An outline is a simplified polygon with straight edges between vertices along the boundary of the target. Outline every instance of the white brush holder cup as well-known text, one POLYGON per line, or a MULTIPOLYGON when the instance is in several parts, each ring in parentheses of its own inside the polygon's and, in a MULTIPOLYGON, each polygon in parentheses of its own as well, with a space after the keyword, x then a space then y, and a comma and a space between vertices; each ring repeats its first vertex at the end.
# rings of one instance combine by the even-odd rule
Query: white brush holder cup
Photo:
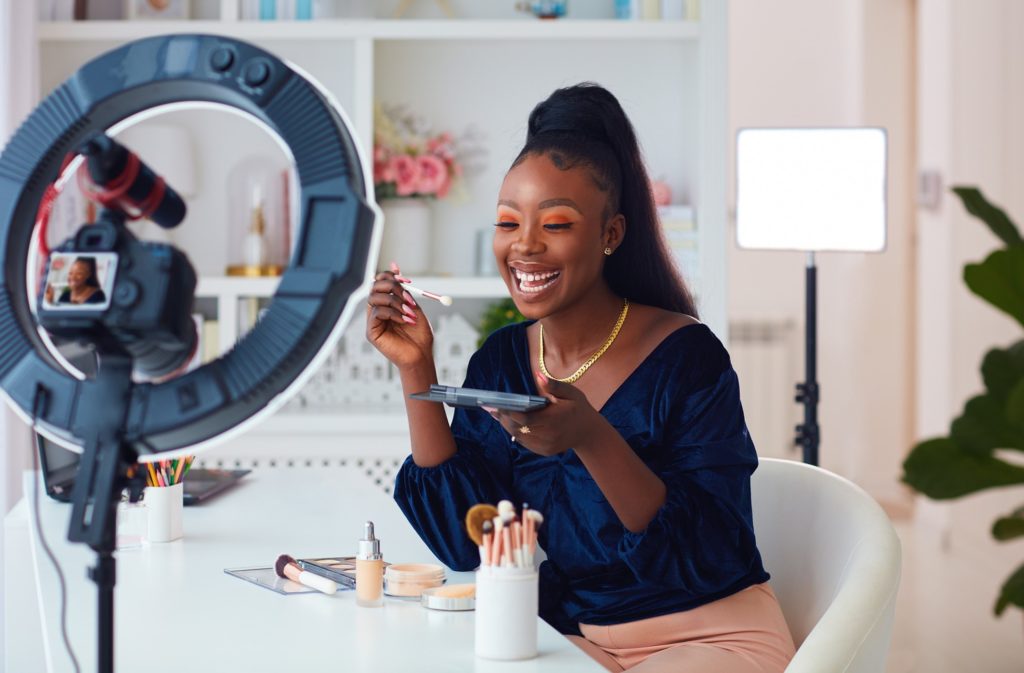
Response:
POLYGON ((518 660, 534 658, 537 654, 538 604, 538 574, 534 569, 491 567, 481 567, 476 574, 475 652, 478 657, 497 660, 518 660))

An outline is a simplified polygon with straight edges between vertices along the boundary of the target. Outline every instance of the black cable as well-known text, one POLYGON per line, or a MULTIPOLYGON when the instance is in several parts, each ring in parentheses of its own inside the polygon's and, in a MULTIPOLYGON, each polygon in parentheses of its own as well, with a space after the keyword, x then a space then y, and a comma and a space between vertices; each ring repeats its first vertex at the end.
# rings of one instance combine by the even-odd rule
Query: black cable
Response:
MULTIPOLYGON (((41 546, 57 573, 60 590, 60 621, 62 638, 68 655, 72 662, 75 673, 80 673, 80 668, 69 639, 67 629, 67 595, 65 579, 61 568, 57 560, 45 538, 42 530, 39 505, 39 479, 46 476, 33 474, 33 501, 34 523, 37 536, 41 546)), ((40 386, 37 390, 34 404, 33 427, 45 407, 46 393, 40 386)), ((33 453, 33 469, 34 473, 39 471, 39 451, 44 450, 43 437, 33 430, 36 438, 36 449, 33 453)))

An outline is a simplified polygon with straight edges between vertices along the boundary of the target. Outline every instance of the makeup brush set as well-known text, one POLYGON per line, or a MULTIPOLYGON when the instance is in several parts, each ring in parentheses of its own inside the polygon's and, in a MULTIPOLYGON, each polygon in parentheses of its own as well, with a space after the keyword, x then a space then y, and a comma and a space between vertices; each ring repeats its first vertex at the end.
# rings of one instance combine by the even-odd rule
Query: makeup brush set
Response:
POLYGON ((530 509, 528 503, 523 503, 521 515, 517 514, 514 506, 509 500, 502 500, 495 506, 484 503, 474 505, 467 513, 465 522, 467 531, 470 537, 479 548, 481 566, 527 568, 532 569, 537 545, 537 527, 543 523, 543 516, 538 510, 530 509))
POLYGON ((465 523, 469 536, 478 547, 481 564, 476 573, 475 653, 482 658, 501 660, 515 660, 533 658, 537 653, 538 574, 534 567, 538 528, 544 521, 543 515, 524 502, 519 514, 510 500, 502 500, 495 506, 483 503, 475 505, 467 512, 465 523))

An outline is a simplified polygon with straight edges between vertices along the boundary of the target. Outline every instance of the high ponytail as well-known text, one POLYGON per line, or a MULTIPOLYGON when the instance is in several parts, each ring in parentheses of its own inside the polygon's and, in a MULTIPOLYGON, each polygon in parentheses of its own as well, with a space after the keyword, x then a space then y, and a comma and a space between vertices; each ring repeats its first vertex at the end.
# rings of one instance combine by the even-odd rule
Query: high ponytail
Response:
POLYGON ((554 165, 563 170, 582 165, 590 170, 598 187, 609 195, 605 220, 621 212, 626 222, 626 232, 620 246, 605 262, 604 277, 612 291, 634 302, 698 317, 692 296, 673 263, 658 220, 647 173, 634 129, 618 101, 609 91, 593 83, 583 83, 557 90, 534 108, 529 117, 526 142, 513 164, 517 165, 529 155, 546 155, 559 158, 554 165))

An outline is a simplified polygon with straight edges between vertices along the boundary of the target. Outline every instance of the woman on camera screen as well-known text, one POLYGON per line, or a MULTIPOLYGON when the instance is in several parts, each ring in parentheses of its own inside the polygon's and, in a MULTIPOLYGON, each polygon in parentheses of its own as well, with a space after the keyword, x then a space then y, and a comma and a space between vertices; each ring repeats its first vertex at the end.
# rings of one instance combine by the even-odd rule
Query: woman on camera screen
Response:
MULTIPOLYGON (((794 654, 794 645, 755 544, 749 479, 758 462, 741 409, 738 380, 724 346, 698 318, 696 308, 666 249, 634 129, 615 96, 599 86, 584 84, 557 90, 530 113, 526 142, 506 175, 498 195, 493 248, 498 267, 514 301, 527 320, 493 332, 470 360, 465 387, 546 396, 546 408, 524 413, 482 409, 457 409, 450 428, 441 405, 406 399, 413 451, 397 477, 394 498, 434 554, 455 570, 469 570, 479 565, 479 549, 467 536, 462 522, 470 506, 507 499, 544 514, 538 540, 548 558, 540 567, 540 615, 610 671, 781 672, 794 654)), ((369 303, 367 334, 370 341, 397 367, 407 396, 437 382, 428 320, 407 290, 397 265, 377 275, 369 303)))
POLYGON ((103 304, 106 300, 105 294, 100 287, 95 257, 79 256, 73 262, 67 273, 67 286, 54 301, 54 289, 52 285, 47 287, 46 299, 49 303, 66 304, 103 304))

